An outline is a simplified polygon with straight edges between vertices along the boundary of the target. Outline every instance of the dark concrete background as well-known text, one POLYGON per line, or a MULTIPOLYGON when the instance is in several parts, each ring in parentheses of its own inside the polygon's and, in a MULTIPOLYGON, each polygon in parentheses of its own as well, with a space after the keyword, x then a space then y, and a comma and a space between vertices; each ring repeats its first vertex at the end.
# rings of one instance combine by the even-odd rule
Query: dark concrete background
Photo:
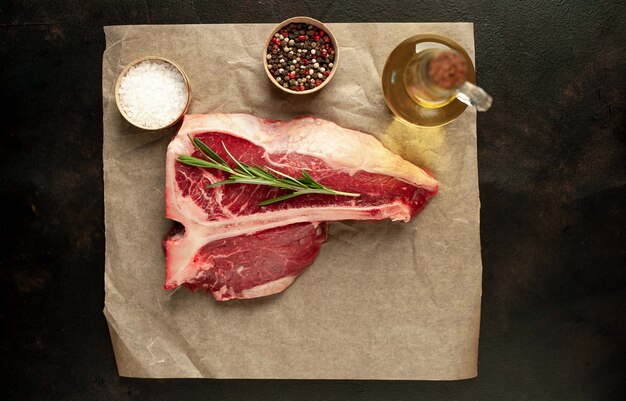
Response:
POLYGON ((0 1, 0 47, 1 95, 0 174, 1 230, 0 277, 3 398, 14 400, 125 400, 217 399, 310 400, 625 400, 626 354, 626 143, 625 115, 626 97, 625 2, 581 0, 569 1, 329 1, 163 1, 0 1), (478 119, 484 287, 478 379, 454 382, 138 380, 118 377, 103 312, 103 248, 101 59, 105 44, 102 26, 117 24, 276 22, 294 15, 309 15, 328 22, 386 21, 473 21, 475 25, 478 80, 495 97, 494 107, 478 119))

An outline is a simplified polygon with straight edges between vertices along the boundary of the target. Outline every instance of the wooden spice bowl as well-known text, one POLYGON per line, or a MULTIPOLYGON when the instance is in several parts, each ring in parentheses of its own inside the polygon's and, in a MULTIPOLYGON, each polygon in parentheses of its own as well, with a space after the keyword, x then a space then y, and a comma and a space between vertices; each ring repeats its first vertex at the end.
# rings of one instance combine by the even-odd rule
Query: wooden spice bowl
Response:
POLYGON ((173 61, 163 57, 157 56, 143 56, 132 61, 122 70, 117 79, 115 86, 115 99, 118 110, 127 121, 134 126, 146 130, 158 130, 171 127, 177 123, 188 111, 191 101, 191 88, 189 80, 183 69, 173 61), (157 127, 148 127, 138 124, 128 116, 121 103, 119 91, 123 77, 125 76, 132 67, 144 61, 161 61, 171 65, 180 73, 183 78, 186 87, 187 97, 185 106, 182 112, 170 123, 166 125, 157 127))
POLYGON ((266 39, 264 44, 262 57, 265 73, 274 86, 287 93, 297 95, 304 95, 316 92, 325 87, 333 78, 338 67, 339 61, 339 47, 335 37, 331 30, 323 23, 315 19, 304 16, 296 16, 283 21, 274 27, 266 39), (335 52, 332 69, 330 69, 330 73, 322 83, 314 88, 301 91, 294 91, 281 85, 272 75, 268 67, 266 56, 268 47, 275 33, 279 32, 284 27, 292 23, 302 23, 313 26, 322 30, 330 37, 330 41, 335 52))

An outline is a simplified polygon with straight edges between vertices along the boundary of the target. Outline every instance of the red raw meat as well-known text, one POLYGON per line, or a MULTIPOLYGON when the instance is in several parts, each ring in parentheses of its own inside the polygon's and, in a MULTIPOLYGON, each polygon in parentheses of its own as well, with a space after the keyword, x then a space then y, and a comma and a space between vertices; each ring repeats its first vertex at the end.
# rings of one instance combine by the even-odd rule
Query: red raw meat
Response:
POLYGON ((281 291, 291 284, 304 269, 313 262, 326 238, 326 223, 298 223, 288 226, 278 227, 249 234, 225 238, 207 243, 196 254, 192 262, 193 266, 199 266, 199 274, 185 284, 192 289, 203 289, 212 292, 217 299, 222 300, 233 298, 251 298, 281 291), (202 269, 208 265, 211 269, 202 269))
POLYGON ((437 191, 437 181, 424 171, 387 150, 373 136, 340 127, 333 123, 315 118, 303 118, 287 122, 263 120, 249 115, 186 115, 183 125, 168 147, 166 165, 166 216, 182 224, 184 229, 173 233, 164 241, 167 269, 165 288, 172 289, 184 284, 193 289, 202 288, 212 292, 216 299, 249 298, 273 294, 286 288, 304 268, 314 261, 326 234, 325 221, 389 219, 407 221, 421 210, 437 191), (231 184, 208 189, 206 185, 227 178, 224 172, 188 166, 175 161, 179 154, 200 156, 187 136, 198 138, 228 161, 222 142, 237 159, 245 163, 266 166, 297 177, 305 170, 320 183, 339 191, 361 193, 359 198, 323 195, 305 195, 265 206, 258 206, 259 202, 285 194, 281 189, 266 186, 231 184))

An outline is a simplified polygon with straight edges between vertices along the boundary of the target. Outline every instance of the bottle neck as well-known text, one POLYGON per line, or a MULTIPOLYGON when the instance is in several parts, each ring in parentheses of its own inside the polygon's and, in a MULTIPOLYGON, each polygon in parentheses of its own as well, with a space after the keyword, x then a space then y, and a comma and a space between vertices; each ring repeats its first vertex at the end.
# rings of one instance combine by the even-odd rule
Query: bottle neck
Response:
POLYGON ((479 111, 486 111, 491 106, 492 98, 482 89, 467 81, 467 62, 463 56, 456 51, 431 48, 423 50, 415 54, 405 70, 404 75, 405 90, 414 101, 427 108, 437 108, 442 107, 457 99, 466 104, 474 107, 479 111))
POLYGON ((460 72, 456 71, 456 75, 453 80, 448 76, 450 68, 445 71, 448 55, 453 53, 449 50, 434 49, 426 49, 414 55, 404 72, 404 78, 405 88, 410 97, 419 104, 426 107, 433 108, 441 107, 451 102, 454 98, 455 85, 457 86, 463 83, 467 72, 466 68, 460 72))

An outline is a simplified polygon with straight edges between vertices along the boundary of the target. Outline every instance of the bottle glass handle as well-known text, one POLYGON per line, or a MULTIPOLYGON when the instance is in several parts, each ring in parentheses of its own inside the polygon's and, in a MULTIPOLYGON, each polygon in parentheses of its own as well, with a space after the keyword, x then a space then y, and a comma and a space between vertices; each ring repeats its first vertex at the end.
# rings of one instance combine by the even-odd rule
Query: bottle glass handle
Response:
POLYGON ((481 88, 467 81, 466 81, 456 89, 456 95, 457 99, 466 104, 473 107, 478 111, 487 111, 491 107, 492 103, 492 97, 488 94, 481 88))

